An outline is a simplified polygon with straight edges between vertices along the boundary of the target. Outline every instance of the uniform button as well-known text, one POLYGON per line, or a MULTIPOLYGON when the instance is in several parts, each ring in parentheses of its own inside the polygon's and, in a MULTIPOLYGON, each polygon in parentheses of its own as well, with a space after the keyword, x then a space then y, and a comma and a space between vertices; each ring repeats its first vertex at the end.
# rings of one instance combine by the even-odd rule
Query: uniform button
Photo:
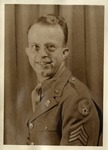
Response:
POLYGON ((30 123, 29 126, 30 129, 34 128, 33 127, 33 123, 30 123))
POLYGON ((46 126, 45 129, 46 130, 49 128, 46 126))
POLYGON ((57 95, 59 93, 59 89, 55 89, 56 90, 54 91, 57 95))
POLYGON ((34 142, 31 142, 30 145, 34 145, 34 142))

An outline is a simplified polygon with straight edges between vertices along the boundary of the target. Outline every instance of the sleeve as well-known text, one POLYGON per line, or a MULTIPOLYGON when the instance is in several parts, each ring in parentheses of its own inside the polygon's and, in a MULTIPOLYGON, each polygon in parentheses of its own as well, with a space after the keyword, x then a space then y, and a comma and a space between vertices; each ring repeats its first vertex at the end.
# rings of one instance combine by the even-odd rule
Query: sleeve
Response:
POLYGON ((87 94, 78 94, 76 90, 75 89, 71 91, 69 90, 66 91, 68 92, 64 92, 64 95, 65 99, 63 103, 62 114, 62 136, 61 140, 60 145, 67 145, 86 146, 97 146, 99 135, 99 119, 97 111, 90 97, 86 92, 86 89, 82 90, 87 94))

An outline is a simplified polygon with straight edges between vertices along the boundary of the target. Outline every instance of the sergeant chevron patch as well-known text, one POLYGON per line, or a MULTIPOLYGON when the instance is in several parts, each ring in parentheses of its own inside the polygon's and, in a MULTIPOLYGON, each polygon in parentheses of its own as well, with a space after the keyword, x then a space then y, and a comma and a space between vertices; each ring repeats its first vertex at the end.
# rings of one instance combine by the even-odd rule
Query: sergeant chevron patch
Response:
POLYGON ((69 139, 68 143, 69 142, 70 143, 75 141, 78 140, 84 145, 87 145, 88 140, 88 136, 85 130, 83 125, 82 125, 76 129, 75 130, 70 132, 69 139))

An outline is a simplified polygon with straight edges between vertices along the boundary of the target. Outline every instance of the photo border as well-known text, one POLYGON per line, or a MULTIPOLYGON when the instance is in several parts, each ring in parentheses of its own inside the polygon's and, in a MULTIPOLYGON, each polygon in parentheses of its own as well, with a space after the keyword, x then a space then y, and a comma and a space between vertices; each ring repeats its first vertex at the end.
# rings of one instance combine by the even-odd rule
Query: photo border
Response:
POLYGON ((108 91, 107 93, 108 85, 108 57, 107 59, 108 51, 107 53, 108 47, 108 18, 108 4, 107 0, 72 0, 74 1, 68 0, 63 1, 59 0, 52 1, 50 0, 46 0, 46 2, 43 1, 45 0, 26 0, 22 2, 21 0, 1 0, 0 3, 0 34, 0 71, 1 69, 0 78, 0 100, 1 98, 0 107, 0 149, 3 150, 24 150, 29 149, 27 148, 34 150, 36 149, 41 150, 39 149, 53 150, 57 149, 60 150, 80 150, 84 149, 85 150, 98 150, 96 149, 102 150, 106 150, 108 147, 108 141, 107 143, 108 135, 108 123, 107 119, 108 111, 107 107, 108 105, 108 91), (77 146, 29 146, 29 147, 26 145, 4 145, 3 142, 4 121, 4 46, 5 32, 4 27, 5 21, 4 23, 5 17, 4 19, 5 14, 4 5, 6 4, 49 4, 68 5, 102 5, 105 7, 104 18, 105 22, 104 20, 104 75, 103 80, 104 78, 103 86, 104 84, 103 91, 103 131, 103 146, 86 146, 88 147, 80 146, 81 147, 77 146))

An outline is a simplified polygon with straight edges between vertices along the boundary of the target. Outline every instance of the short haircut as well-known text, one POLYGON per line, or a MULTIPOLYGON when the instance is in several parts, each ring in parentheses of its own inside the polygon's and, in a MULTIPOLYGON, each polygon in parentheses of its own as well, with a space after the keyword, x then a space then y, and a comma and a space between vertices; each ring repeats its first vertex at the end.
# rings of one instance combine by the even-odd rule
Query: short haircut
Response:
POLYGON ((68 39, 68 29, 67 24, 64 18, 60 16, 56 16, 55 14, 48 14, 43 16, 42 16, 37 19, 39 20, 37 20, 31 25, 30 26, 28 29, 28 33, 30 29, 33 25, 34 25, 38 23, 38 24, 49 25, 51 26, 58 25, 60 26, 63 32, 64 36, 64 43, 66 46, 68 39))

